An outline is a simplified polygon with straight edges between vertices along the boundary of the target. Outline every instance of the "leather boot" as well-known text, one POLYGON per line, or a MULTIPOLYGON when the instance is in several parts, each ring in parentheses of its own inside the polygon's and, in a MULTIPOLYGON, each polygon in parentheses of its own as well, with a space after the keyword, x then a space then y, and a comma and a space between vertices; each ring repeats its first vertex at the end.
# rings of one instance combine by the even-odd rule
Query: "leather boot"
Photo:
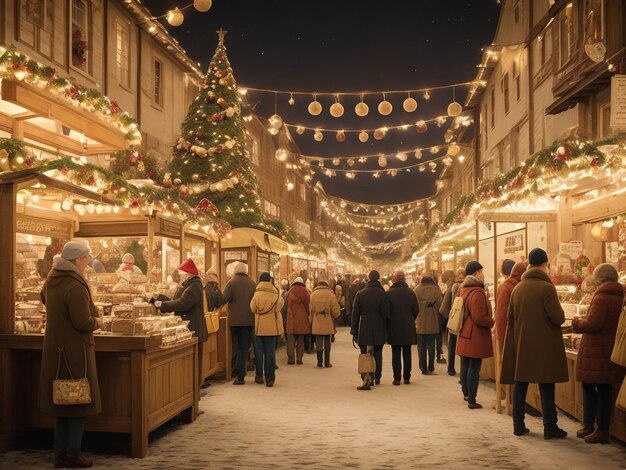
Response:
POLYGON ((55 449, 54 456, 54 468, 65 468, 66 464, 66 452, 64 451, 56 451, 55 449))
POLYGON ((325 350, 324 353, 324 363, 326 368, 328 368, 332 367, 332 364, 330 362, 330 350, 325 350))
POLYGON ((602 431, 598 429, 589 435, 584 439, 586 443, 592 444, 601 443, 605 444, 610 442, 610 433, 607 431, 602 431))
POLYGON ((593 433, 595 429, 593 424, 585 424, 583 428, 579 429, 576 434, 578 438, 584 439, 584 438, 593 433))
POLYGON ((88 468, 93 466, 93 460, 87 459, 80 453, 68 453, 65 461, 66 467, 71 468, 88 468))
POLYGON ((362 374, 363 378, 363 383, 358 388, 357 386, 357 390, 371 390, 371 383, 370 374, 362 374))
POLYGON ((317 367, 321 368, 322 366, 323 368, 323 351, 317 351, 317 367))

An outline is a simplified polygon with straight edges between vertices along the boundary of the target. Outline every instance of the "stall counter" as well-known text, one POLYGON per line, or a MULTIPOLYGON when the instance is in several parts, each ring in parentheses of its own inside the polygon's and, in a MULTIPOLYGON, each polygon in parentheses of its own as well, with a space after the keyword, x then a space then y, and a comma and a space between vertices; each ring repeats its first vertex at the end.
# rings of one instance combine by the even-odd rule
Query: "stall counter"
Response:
MULTIPOLYGON (((148 454, 148 433, 182 412, 184 422, 193 422, 198 414, 199 391, 197 385, 197 338, 192 338, 168 347, 161 346, 161 337, 139 336, 104 336, 94 335, 99 383, 102 399, 102 413, 86 419, 86 431, 131 433, 131 456, 143 458, 148 454)), ((38 406, 38 389, 43 339, 41 334, 0 335, 0 367, 11 380, 0 388, 0 450, 7 451, 15 446, 18 433, 25 428, 53 428, 53 417, 42 413, 38 406)))

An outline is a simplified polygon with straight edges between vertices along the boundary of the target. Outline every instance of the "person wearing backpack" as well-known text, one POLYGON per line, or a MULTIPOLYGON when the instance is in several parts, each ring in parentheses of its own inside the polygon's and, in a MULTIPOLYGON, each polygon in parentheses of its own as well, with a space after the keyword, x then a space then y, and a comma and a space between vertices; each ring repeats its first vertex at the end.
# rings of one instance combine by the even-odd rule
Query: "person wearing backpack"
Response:
MULTIPOLYGON (((456 269, 454 282, 446 292, 443 298, 442 304, 439 311, 441 315, 447 323, 450 313, 455 298, 459 296, 460 292, 460 288, 465 278, 465 267, 456 269)), ((447 367, 448 375, 452 376, 456 375, 455 363, 456 353, 457 335, 448 329, 448 362, 447 367)))
POLYGON ((476 398, 479 382, 479 374, 483 358, 493 357, 493 350, 491 332, 494 322, 491 305, 484 284, 483 266, 476 260, 468 262, 465 269, 466 276, 461 287, 461 296, 463 301, 465 316, 458 338, 456 352, 461 358, 461 385, 464 397, 468 404, 468 409, 479 409, 483 406, 476 402, 476 398))

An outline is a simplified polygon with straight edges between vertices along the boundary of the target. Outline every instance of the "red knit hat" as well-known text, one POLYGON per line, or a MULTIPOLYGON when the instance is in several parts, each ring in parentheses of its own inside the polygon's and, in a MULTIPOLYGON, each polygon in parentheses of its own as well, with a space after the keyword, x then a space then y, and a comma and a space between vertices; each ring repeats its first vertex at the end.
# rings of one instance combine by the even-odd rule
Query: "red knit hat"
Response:
POLYGON ((178 267, 178 270, 194 275, 198 275, 199 273, 194 261, 190 258, 186 260, 178 267))

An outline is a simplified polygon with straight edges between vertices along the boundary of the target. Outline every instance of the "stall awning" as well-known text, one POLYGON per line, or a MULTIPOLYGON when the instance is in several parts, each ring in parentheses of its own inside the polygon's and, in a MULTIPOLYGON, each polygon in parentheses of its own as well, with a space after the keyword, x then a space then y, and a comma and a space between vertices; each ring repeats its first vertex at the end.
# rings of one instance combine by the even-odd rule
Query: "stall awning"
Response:
POLYGON ((80 155, 92 155, 115 152, 126 147, 125 137, 121 130, 90 112, 74 106, 57 98, 51 93, 23 82, 6 79, 2 79, 0 87, 0 128, 19 138, 29 139, 65 151, 80 155))
POLYGON ((256 229, 248 228, 236 228, 231 231, 232 238, 222 240, 222 248, 240 248, 252 246, 256 246, 265 251, 276 253, 282 255, 289 255, 289 244, 286 242, 272 235, 256 229))

